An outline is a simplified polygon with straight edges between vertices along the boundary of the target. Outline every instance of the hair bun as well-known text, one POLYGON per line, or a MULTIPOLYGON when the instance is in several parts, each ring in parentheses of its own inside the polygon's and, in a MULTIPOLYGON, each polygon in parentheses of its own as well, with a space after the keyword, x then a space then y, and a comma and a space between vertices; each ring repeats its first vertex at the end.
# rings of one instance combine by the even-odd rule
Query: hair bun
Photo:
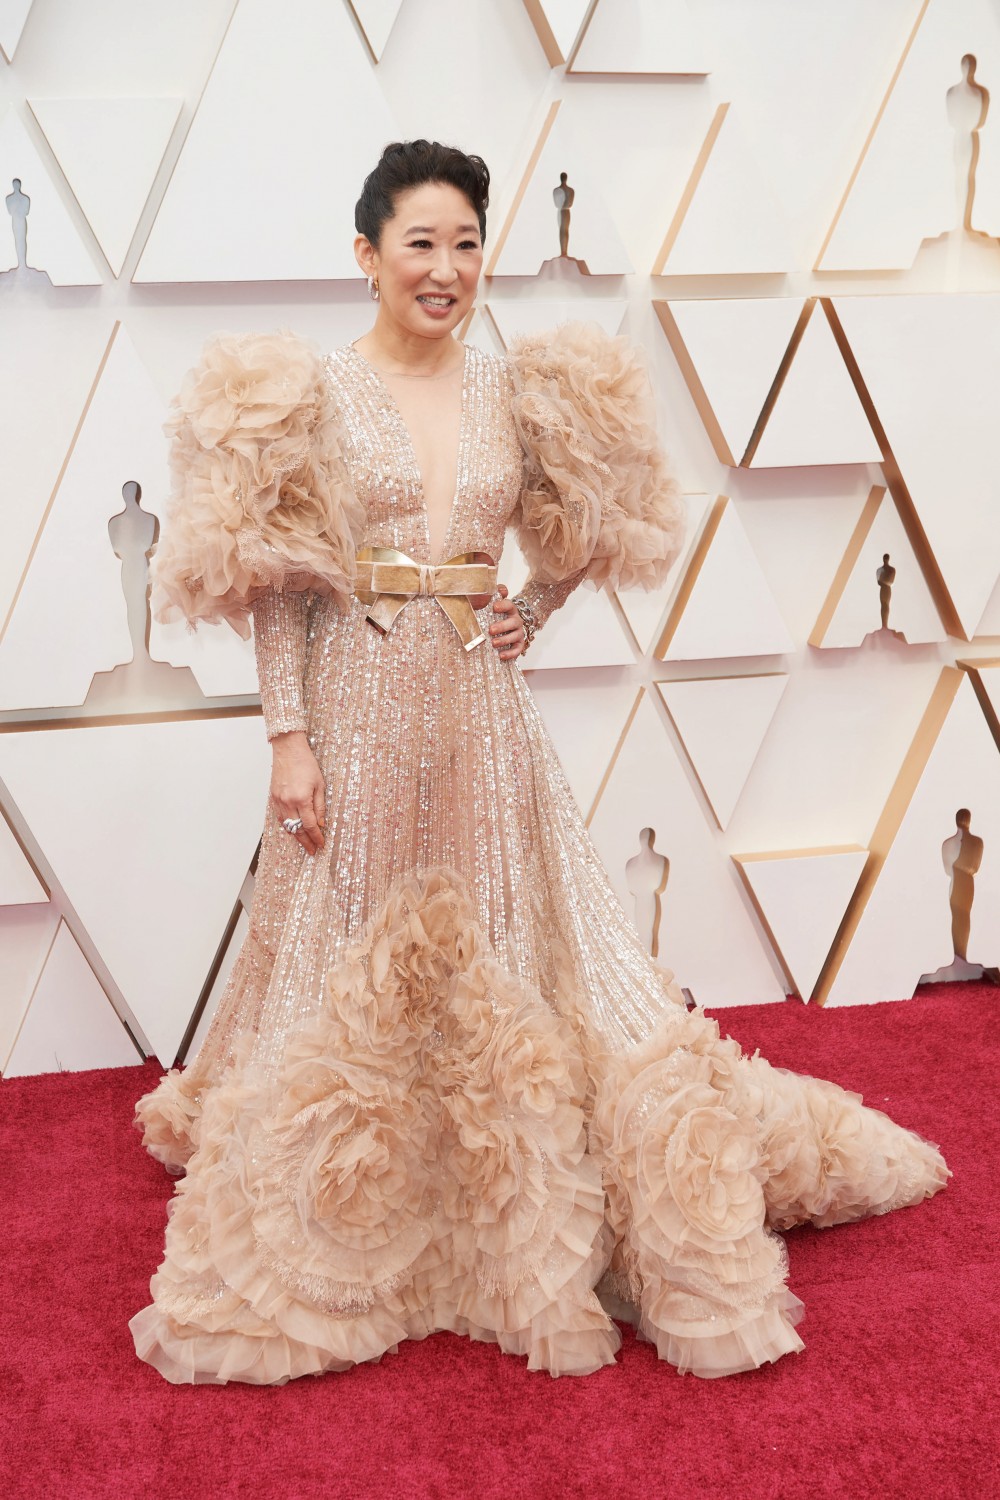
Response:
POLYGON ((465 196, 477 216, 483 244, 486 236, 486 211, 489 201, 490 172, 483 159, 442 143, 420 138, 416 140, 391 142, 385 146, 378 164, 367 176, 355 210, 355 228, 377 247, 385 223, 394 216, 399 194, 428 183, 440 183, 453 186, 465 196))

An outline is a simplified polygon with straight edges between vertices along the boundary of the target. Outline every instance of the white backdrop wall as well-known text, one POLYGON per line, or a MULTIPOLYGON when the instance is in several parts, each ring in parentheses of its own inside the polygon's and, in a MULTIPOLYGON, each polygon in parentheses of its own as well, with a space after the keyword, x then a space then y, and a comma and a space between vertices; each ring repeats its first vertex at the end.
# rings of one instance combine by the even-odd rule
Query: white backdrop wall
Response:
POLYGON ((647 351, 665 441, 689 500, 690 541, 668 584, 654 597, 577 593, 534 645, 528 675, 612 879, 656 952, 699 1002, 714 1006, 798 997, 836 1005, 908 997, 923 974, 961 975, 1000 965, 1000 503, 994 410, 1000 370, 1000 114, 982 91, 1000 89, 1000 10, 982 0, 354 0, 180 0, 168 7, 123 0, 0 0, 0 507, 0 1065, 7 1074, 174 1058, 201 1035, 243 933, 269 773, 249 650, 230 633, 145 630, 145 557, 166 492, 164 419, 169 396, 211 332, 288 326, 332 348, 365 330, 372 310, 351 255, 355 196, 387 139, 427 134, 483 154, 493 174, 485 279, 467 337, 499 352, 514 332, 578 316, 626 333, 647 351), (575 190, 568 258, 561 259, 552 194, 562 170, 575 190), (886 552, 895 570, 883 629, 877 571, 886 552), (972 892, 970 934, 955 941, 952 905, 972 892))

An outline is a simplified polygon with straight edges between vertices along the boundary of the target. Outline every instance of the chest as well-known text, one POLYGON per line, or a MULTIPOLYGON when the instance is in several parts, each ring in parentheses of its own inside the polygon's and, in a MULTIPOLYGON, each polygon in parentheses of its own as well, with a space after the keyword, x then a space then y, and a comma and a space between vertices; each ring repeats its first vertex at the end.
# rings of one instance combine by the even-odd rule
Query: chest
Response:
POLYGON ((342 420, 346 463, 367 517, 365 544, 396 547, 421 561, 440 561, 461 551, 483 550, 499 560, 504 533, 522 490, 523 454, 511 412, 512 381, 504 363, 468 345, 462 377, 437 393, 431 384, 396 396, 364 358, 348 345, 327 358, 327 371, 342 420))

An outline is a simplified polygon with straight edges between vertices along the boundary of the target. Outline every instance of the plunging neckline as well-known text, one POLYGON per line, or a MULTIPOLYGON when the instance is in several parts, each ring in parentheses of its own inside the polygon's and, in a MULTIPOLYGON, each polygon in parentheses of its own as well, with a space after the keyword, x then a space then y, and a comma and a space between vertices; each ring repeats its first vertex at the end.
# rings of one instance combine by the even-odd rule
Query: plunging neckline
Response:
POLYGON ((387 407, 403 438, 415 487, 419 493, 427 560, 430 565, 437 565, 447 560, 453 546, 452 532, 463 483, 463 456, 466 450, 466 435, 470 357, 470 346, 459 340, 463 353, 461 372, 461 391, 455 471, 455 483, 442 540, 440 557, 434 557, 430 533, 430 521, 424 482, 411 432, 394 395, 380 371, 356 346, 356 341, 351 341, 348 346, 354 355, 362 361, 374 382, 383 395, 387 407))

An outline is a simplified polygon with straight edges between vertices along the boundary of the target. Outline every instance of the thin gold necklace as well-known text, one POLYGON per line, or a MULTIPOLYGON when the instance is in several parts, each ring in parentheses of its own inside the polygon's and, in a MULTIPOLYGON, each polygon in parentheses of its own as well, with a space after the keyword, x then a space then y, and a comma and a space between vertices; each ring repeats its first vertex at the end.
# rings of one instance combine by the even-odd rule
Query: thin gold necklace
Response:
POLYGON ((351 345, 358 354, 370 364, 380 375, 401 378, 417 378, 425 380, 433 380, 442 379, 463 369, 465 361, 465 348, 464 344, 459 344, 463 351, 463 358, 447 369, 433 374, 415 371, 387 371, 375 364, 363 352, 356 348, 356 343, 351 345))

